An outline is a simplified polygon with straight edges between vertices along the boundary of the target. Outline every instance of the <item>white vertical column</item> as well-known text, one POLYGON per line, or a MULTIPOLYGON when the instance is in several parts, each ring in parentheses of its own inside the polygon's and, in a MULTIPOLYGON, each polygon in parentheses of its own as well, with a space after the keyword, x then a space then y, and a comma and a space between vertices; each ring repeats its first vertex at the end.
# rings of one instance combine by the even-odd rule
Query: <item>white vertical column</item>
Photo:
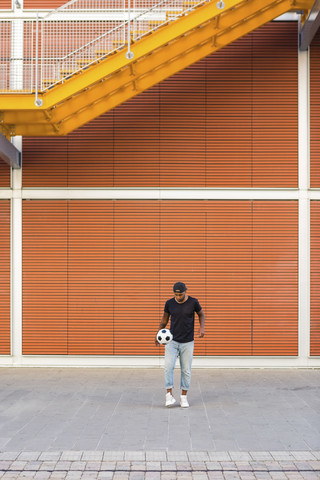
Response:
POLYGON ((299 51, 298 56, 298 113, 299 145, 299 356, 302 364, 307 364, 310 351, 310 211, 309 188, 309 148, 310 142, 309 87, 309 51, 299 51))
MULTIPOLYGON (((14 364, 18 364, 21 362, 22 350, 22 169, 11 169, 12 204, 11 207, 11 352, 14 364)), ((22 137, 14 137, 11 142, 22 152, 22 137)))

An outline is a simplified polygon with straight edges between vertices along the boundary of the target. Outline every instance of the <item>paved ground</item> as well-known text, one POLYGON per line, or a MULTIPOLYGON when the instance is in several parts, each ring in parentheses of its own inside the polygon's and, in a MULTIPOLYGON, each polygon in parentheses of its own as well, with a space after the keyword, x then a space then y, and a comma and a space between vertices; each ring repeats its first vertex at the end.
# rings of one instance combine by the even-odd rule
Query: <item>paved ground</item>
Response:
MULTIPOLYGON (((117 480, 169 480, 177 478, 181 480, 285 479, 320 478, 320 370, 298 369, 194 369, 189 399, 190 409, 181 409, 178 405, 168 410, 164 406, 163 372, 159 369, 121 369, 1 368, 0 373, 0 479, 31 478, 42 479, 113 478, 117 480)), ((176 385, 179 385, 179 371, 176 371, 176 385)))

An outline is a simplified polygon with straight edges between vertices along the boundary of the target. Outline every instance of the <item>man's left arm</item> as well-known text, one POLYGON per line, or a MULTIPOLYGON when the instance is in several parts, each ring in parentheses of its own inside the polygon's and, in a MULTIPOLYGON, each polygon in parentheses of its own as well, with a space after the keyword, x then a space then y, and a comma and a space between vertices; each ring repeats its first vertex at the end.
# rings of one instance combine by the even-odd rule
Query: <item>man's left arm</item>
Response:
POLYGON ((203 310, 201 309, 197 314, 199 318, 200 328, 199 326, 198 333, 198 337, 202 338, 203 336, 204 338, 205 332, 204 326, 205 324, 205 316, 203 310))

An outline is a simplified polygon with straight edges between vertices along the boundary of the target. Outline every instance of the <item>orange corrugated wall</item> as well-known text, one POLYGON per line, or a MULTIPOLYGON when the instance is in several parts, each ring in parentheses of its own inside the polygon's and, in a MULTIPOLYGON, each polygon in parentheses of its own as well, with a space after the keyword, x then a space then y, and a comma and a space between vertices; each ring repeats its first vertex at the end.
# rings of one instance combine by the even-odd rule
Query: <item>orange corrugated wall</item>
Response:
POLYGON ((41 0, 24 0, 24 9, 54 9, 59 7, 67 3, 66 0, 45 0, 47 1, 41 0))
POLYGON ((1 159, 0 160, 0 187, 5 187, 10 188, 10 166, 1 159))
POLYGON ((311 242, 310 261, 311 275, 310 296, 311 308, 310 317, 310 356, 320 356, 320 201, 311 201, 310 216, 311 214, 310 223, 311 242))
POLYGON ((253 210, 253 341, 253 355, 298 355, 298 201, 254 201, 252 206, 253 210))
POLYGON ((311 44, 310 49, 310 184, 311 188, 320 188, 320 31, 318 31, 311 44))
POLYGON ((0 0, 0 9, 10 9, 12 8, 12 4, 11 0, 0 0))
POLYGON ((23 201, 23 354, 68 354, 68 324, 67 320, 68 304, 67 290, 68 276, 68 206, 66 201, 23 201))
POLYGON ((23 186, 28 187, 262 187, 297 187, 298 170, 297 103, 298 64, 297 57, 297 26, 295 22, 273 22, 193 65, 61 139, 53 138, 23 138, 24 157, 23 186))
POLYGON ((1 200, 0 203, 0 355, 10 355, 10 345, 11 341, 10 336, 10 200, 1 200))
POLYGON ((24 201, 23 214, 23 267, 23 341, 25 354, 128 354, 157 355, 158 351, 153 342, 165 300, 171 296, 172 284, 178 280, 186 281, 191 295, 198 298, 207 316, 207 333, 204 340, 196 340, 195 354, 200 355, 297 355, 298 315, 298 211, 297 201, 110 201, 62 201, 24 201))

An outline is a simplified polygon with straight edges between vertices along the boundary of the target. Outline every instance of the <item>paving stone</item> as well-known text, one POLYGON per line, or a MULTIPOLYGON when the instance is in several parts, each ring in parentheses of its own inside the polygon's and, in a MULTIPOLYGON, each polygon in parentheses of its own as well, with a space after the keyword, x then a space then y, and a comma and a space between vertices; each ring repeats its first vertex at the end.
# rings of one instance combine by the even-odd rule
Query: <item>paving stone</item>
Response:
POLYGON ((207 461, 209 462, 205 462, 208 471, 222 471, 222 468, 220 463, 219 462, 207 461))
POLYGON ((39 470, 43 462, 37 461, 31 461, 26 463, 24 470, 32 470, 36 471, 39 470))
POLYGON ((250 456, 251 456, 253 460, 273 460, 273 459, 272 455, 268 452, 263 451, 259 452, 256 452, 250 451, 250 456))
POLYGON ((60 460, 61 454, 63 453, 59 452, 44 452, 39 455, 38 460, 43 461, 56 461, 60 460))
POLYGON ((116 462, 116 471, 128 471, 130 470, 131 466, 130 462, 124 461, 120 461, 116 462))
POLYGON ((238 471, 252 471, 253 469, 253 468, 250 462, 240 462, 236 461, 235 464, 238 471))
POLYGON ((270 451, 270 453, 274 459, 275 460, 294 460, 294 458, 291 452, 281 451, 270 451))
POLYGON ((21 452, 0 452, 0 460, 4 460, 13 461, 17 459, 19 457, 20 453, 21 452))
POLYGON ((34 461, 38 460, 38 459, 41 454, 41 452, 29 452, 25 451, 27 452, 21 452, 17 458, 17 460, 22 461, 34 461))
POLYGON ((140 471, 140 470, 145 472, 147 468, 146 466, 146 462, 131 461, 131 470, 134 471, 140 471))
POLYGON ((146 470, 149 471, 161 471, 161 465, 160 461, 147 461, 146 464, 146 470))
POLYGON ((168 461, 188 461, 188 455, 186 451, 170 451, 168 452, 167 453, 167 457, 168 461))
POLYGON ((113 477, 113 472, 99 472, 98 475, 98 479, 111 480, 113 477))
POLYGON ((144 480, 145 478, 145 472, 133 471, 131 471, 130 474, 129 479, 132 480, 144 480))
POLYGON ((160 477, 161 480, 176 480, 176 474, 173 472, 161 472, 160 477))
POLYGON ((193 471, 206 471, 207 469, 206 463, 204 462, 205 461, 201 462, 193 461, 195 462, 191 462, 191 467, 193 471))
POLYGON ((116 462, 108 461, 104 461, 102 462, 101 463, 101 470, 115 471, 116 466, 116 462))
POLYGON ((143 451, 129 451, 125 452, 125 460, 128 461, 137 461, 139 460, 144 461, 145 459, 145 452, 143 451))
POLYGON ((129 473, 125 472, 115 472, 113 478, 113 480, 128 480, 129 478, 129 473))
POLYGON ((57 463, 56 461, 43 461, 39 468, 39 471, 43 471, 45 470, 52 471, 54 470, 57 463))
POLYGON ((174 462, 161 462, 161 468, 162 472, 165 473, 164 471, 176 471, 176 463, 174 462))
POLYGON ((124 459, 125 452, 123 451, 105 451, 103 455, 103 461, 123 461, 124 459))
POLYGON ((160 472, 149 472, 147 471, 145 475, 145 480, 160 480, 160 472))
POLYGON ((104 456, 104 452, 100 451, 86 451, 82 453, 81 461, 102 461, 104 456))
POLYGON ((212 471, 208 472, 207 473, 209 480, 224 480, 224 476, 222 472, 212 471))
POLYGON ((187 452, 188 457, 190 462, 197 461, 208 461, 209 459, 208 453, 206 452, 187 452))
POLYGON ((74 461, 76 462, 71 462, 70 471, 83 471, 85 468, 86 462, 80 461, 74 461))
POLYGON ((80 461, 83 454, 83 452, 81 451, 63 451, 60 458, 61 461, 80 461))
POLYGON ((12 461, 10 460, 1 460, 0 463, 0 470, 7 470, 12 463, 12 461))
POLYGON ((220 463, 223 470, 231 471, 235 471, 237 470, 237 466, 236 466, 235 462, 231 462, 221 461, 220 463))
POLYGON ((246 452, 228 452, 232 461, 251 461, 252 459, 250 453, 246 452))
POLYGON ((56 461, 55 470, 69 471, 68 470, 70 469, 72 461, 58 461, 57 463, 56 461))
POLYGON ((208 454, 210 460, 212 461, 216 461, 220 462, 225 461, 230 461, 231 459, 231 458, 228 452, 215 452, 209 451, 208 454))
POLYGON ((190 462, 186 462, 178 461, 176 463, 176 467, 177 471, 192 471, 193 469, 192 464, 190 462))
POLYGON ((311 451, 302 451, 296 452, 298 451, 293 451, 291 452, 290 452, 296 460, 315 460, 316 458, 311 451))
POLYGON ((167 456, 166 452, 162 451, 147 451, 146 454, 146 460, 149 461, 167 461, 167 456))
POLYGON ((41 471, 36 472, 33 478, 37 480, 45 480, 49 479, 51 474, 50 473, 50 472, 43 471, 41 471))
POLYGON ((17 461, 12 462, 9 467, 8 469, 11 470, 23 470, 27 464, 29 462, 24 461, 20 461, 16 460, 17 461))
POLYGON ((52 472, 49 478, 51 479, 49 480, 64 480, 66 478, 67 472, 57 471, 53 472, 52 472))
POLYGON ((101 467, 101 463, 103 462, 95 461, 88 461, 87 463, 86 461, 85 471, 90 471, 88 470, 95 471, 99 471, 101 467))

